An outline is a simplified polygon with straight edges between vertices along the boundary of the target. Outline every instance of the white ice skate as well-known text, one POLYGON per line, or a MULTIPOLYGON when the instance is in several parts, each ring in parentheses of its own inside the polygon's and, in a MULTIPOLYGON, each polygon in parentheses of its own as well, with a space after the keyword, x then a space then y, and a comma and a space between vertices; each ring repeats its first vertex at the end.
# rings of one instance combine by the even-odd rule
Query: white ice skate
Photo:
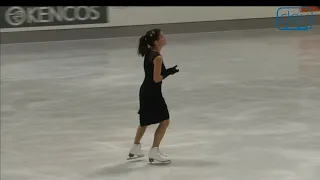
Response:
POLYGON ((144 154, 141 148, 141 144, 133 144, 133 145, 129 152, 129 158, 127 160, 135 159, 139 158, 144 157, 144 154))
POLYGON ((154 147, 150 149, 149 158, 149 162, 151 163, 155 161, 157 161, 163 163, 170 163, 171 161, 166 155, 162 153, 158 147, 154 147))

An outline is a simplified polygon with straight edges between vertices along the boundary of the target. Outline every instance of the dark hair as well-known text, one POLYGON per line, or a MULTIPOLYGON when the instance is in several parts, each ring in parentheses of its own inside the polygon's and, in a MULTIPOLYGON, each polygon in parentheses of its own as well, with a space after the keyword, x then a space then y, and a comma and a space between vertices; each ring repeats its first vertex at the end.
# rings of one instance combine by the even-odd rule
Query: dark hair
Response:
POLYGON ((154 47, 155 41, 159 40, 160 34, 161 34, 161 30, 159 29, 152 29, 154 30, 149 30, 144 36, 140 37, 139 42, 138 51, 138 55, 142 56, 143 57, 154 47))

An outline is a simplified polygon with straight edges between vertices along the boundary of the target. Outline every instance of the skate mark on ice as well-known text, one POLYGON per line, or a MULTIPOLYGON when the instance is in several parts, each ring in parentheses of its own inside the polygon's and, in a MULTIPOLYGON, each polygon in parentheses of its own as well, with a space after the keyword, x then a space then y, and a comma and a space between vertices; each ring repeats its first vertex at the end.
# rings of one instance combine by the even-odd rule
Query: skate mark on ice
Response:
POLYGON ((88 176, 103 176, 108 175, 106 176, 113 175, 117 175, 121 174, 130 173, 134 171, 140 171, 143 169, 147 168, 147 160, 145 159, 139 159, 137 160, 127 161, 123 163, 117 163, 98 168, 98 170, 94 172, 90 175, 88 176))
POLYGON ((113 143, 107 142, 99 142, 97 143, 105 146, 107 146, 107 148, 117 151, 119 151, 120 149, 120 151, 124 149, 118 146, 113 143))

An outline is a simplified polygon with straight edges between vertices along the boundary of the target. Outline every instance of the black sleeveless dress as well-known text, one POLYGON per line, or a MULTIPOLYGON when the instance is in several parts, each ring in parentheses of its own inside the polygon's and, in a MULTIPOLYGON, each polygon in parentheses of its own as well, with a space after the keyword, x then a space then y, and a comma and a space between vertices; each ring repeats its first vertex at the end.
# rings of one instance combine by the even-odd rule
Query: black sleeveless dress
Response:
MULTIPOLYGON (((153 61, 156 57, 161 56, 158 52, 152 51, 148 52, 144 59, 144 67, 145 77, 143 82, 140 88, 139 97, 140 106, 138 114, 140 115, 140 126, 146 126, 159 123, 165 120, 169 119, 169 114, 168 110, 167 105, 162 95, 162 82, 155 83, 153 79, 154 65, 153 61)), ((166 70, 164 63, 162 63, 162 73, 166 70)))

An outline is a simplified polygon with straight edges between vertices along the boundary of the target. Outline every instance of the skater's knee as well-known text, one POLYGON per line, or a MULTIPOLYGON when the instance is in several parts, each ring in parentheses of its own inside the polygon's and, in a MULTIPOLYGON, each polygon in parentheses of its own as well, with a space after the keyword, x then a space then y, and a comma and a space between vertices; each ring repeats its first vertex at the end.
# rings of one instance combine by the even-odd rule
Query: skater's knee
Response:
POLYGON ((168 127, 170 123, 169 119, 167 120, 165 120, 160 123, 160 126, 164 127, 162 128, 167 128, 168 127))

